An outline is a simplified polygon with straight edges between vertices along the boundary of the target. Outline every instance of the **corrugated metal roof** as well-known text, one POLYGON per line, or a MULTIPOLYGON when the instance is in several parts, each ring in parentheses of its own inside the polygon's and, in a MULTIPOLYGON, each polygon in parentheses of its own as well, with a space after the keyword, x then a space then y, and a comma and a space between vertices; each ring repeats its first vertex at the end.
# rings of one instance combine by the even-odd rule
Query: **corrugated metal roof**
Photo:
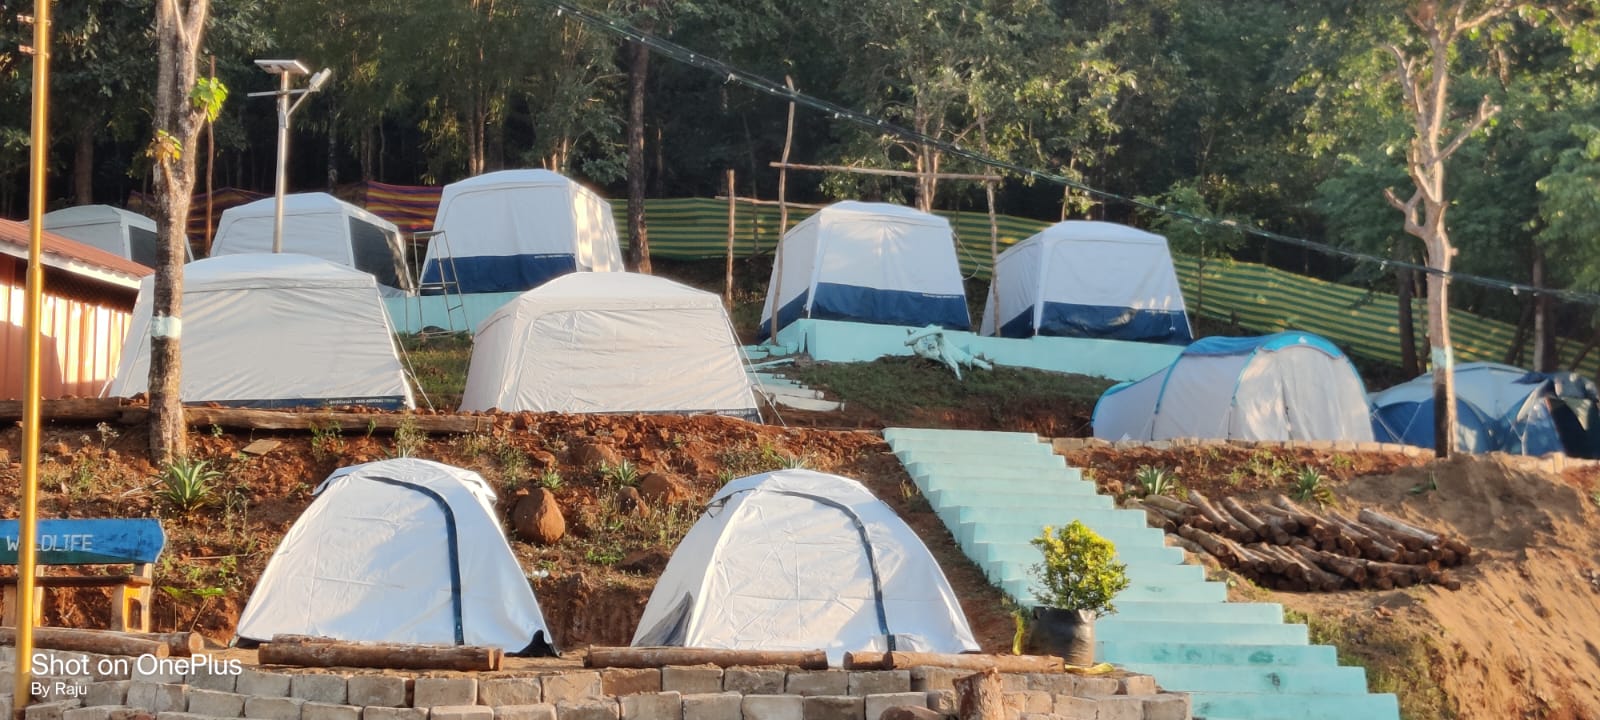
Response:
MULTIPOLYGON (((44 255, 42 262, 49 267, 122 287, 138 289, 140 278, 154 273, 153 269, 111 253, 70 239, 57 234, 45 231, 42 240, 44 255)), ((29 244, 29 225, 24 222, 0 219, 0 253, 26 260, 29 244)))

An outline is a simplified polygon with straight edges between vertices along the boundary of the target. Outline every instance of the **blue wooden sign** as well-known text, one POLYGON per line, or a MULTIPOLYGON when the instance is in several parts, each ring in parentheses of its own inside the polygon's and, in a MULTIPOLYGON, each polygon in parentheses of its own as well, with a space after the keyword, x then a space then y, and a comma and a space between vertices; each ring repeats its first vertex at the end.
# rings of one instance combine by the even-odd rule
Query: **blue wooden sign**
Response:
MULTIPOLYGON (((154 563, 165 545, 165 537, 159 520, 151 518, 132 519, 43 519, 38 522, 38 563, 42 565, 63 565, 137 563, 154 563)), ((0 520, 0 564, 16 565, 20 543, 18 520, 0 520)))

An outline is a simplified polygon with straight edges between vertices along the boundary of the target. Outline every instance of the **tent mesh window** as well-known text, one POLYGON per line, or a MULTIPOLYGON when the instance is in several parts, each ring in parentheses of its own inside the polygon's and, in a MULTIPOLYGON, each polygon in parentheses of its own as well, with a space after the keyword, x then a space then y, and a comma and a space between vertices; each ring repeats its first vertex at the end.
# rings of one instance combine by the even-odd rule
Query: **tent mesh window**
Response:
POLYGON ((157 266, 157 237, 156 233, 144 228, 134 227, 128 227, 130 259, 136 262, 153 268, 157 266))
POLYGON ((391 287, 402 287, 396 268, 396 259, 391 248, 389 233, 380 227, 356 218, 349 218, 351 244, 355 267, 374 276, 379 284, 391 287))

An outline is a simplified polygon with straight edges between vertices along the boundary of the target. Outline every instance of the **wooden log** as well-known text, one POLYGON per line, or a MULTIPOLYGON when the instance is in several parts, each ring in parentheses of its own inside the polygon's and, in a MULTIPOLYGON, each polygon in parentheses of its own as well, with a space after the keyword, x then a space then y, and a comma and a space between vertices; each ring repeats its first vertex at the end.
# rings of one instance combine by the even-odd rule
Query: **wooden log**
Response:
MULTIPOLYGON (((96 653, 108 655, 170 657, 172 647, 166 642, 136 635, 105 630, 97 630, 37 627, 33 631, 33 642, 36 648, 96 653)), ((16 645, 16 630, 11 627, 0 627, 0 645, 16 645)))
POLYGON ((1207 555, 1211 554, 1196 542, 1182 535, 1183 528, 1188 526, 1180 526, 1177 534, 1169 534, 1166 539, 1168 540, 1169 544, 1180 548, 1190 553, 1197 555, 1207 555))
POLYGON ((484 415, 429 415, 406 413, 366 413, 319 411, 297 412, 235 408, 185 407, 184 414, 187 424, 192 427, 207 427, 214 425, 222 427, 267 430, 306 430, 336 426, 349 433, 382 432, 391 433, 404 425, 429 433, 458 434, 489 431, 494 428, 495 417, 484 415))
POLYGON ((1455 577, 1453 573, 1443 571, 1436 574, 1431 582, 1435 584, 1441 585, 1452 591, 1459 590, 1461 586, 1460 581, 1455 577))
POLYGON ((595 668, 656 668, 668 666, 713 664, 721 667, 746 666, 791 666, 806 670, 821 670, 829 668, 825 651, 746 650, 682 647, 595 647, 590 649, 584 666, 595 668))
POLYGON ((974 671, 993 670, 1004 673, 1041 673, 1064 672, 1065 664, 1064 658, 1053 656, 959 654, 894 651, 886 654, 885 669, 907 669, 919 666, 931 666, 974 671))
POLYGON ((1364 507, 1358 513, 1357 517, 1361 522, 1381 528, 1402 538, 1406 538, 1417 544, 1413 549, 1438 546, 1442 538, 1438 533, 1429 532, 1373 510, 1364 507))
POLYGON ((1174 518, 1161 508, 1145 505, 1137 501, 1133 501, 1133 506, 1144 511, 1147 517, 1147 526, 1160 528, 1167 533, 1175 533, 1177 527, 1181 522, 1181 518, 1174 518))
MULTIPOLYGON (((123 398, 61 398, 43 400, 40 410, 41 420, 48 421, 56 420, 74 422, 119 421, 124 411, 131 408, 142 408, 123 398)), ((0 421, 11 422, 22 418, 22 402, 18 400, 0 400, 0 421)))
POLYGON ((1189 501, 1200 510, 1201 514, 1211 521, 1216 527, 1218 534, 1248 542, 1258 539, 1253 531, 1232 516, 1220 510, 1214 505, 1200 492, 1191 490, 1189 494, 1189 501))
POLYGON ((204 649, 204 639, 199 633, 189 632, 173 632, 171 633, 126 633, 131 636, 151 640, 165 644, 169 650, 170 656, 179 657, 190 657, 204 649))
POLYGON ((1003 696, 1003 687, 998 670, 991 667, 979 671, 972 675, 954 680, 953 684, 957 697, 957 720, 1005 720, 1006 712, 1003 696))
POLYGON ((276 636, 273 642, 262 644, 258 650, 258 662, 263 665, 288 665, 306 667, 346 667, 424 670, 492 671, 500 669, 504 651, 495 647, 336 641, 327 640, 279 642, 276 636))
POLYGON ((1182 518, 1186 521, 1201 514, 1199 509, 1188 503, 1163 495, 1149 495, 1142 499, 1145 505, 1157 507, 1171 514, 1182 518))
POLYGON ((1318 591, 1333 591, 1341 589, 1347 584, 1347 579, 1340 575, 1329 571, 1318 564, 1311 562, 1300 554, 1292 551, 1285 547, 1274 548, 1283 554, 1287 561, 1295 565, 1295 574, 1303 576, 1308 589, 1318 591))
POLYGON ((1235 518, 1248 527, 1261 539, 1279 545, 1286 544, 1289 538, 1288 533, 1267 523, 1263 518, 1248 510, 1234 498, 1228 497, 1221 501, 1222 508, 1228 512, 1235 518))
POLYGON ((1217 535, 1199 529, 1193 526, 1183 526, 1178 529, 1179 536, 1186 538, 1196 543, 1208 553, 1215 557, 1223 564, 1231 567, 1238 563, 1238 557, 1233 552, 1231 548, 1234 544, 1217 535))
POLYGON ((1269 523, 1276 522, 1287 533, 1292 536, 1310 529, 1303 528, 1293 515, 1282 509, 1270 504, 1258 504, 1255 509, 1262 518, 1269 523))
POLYGON ((1365 557, 1385 562, 1406 561, 1411 555, 1392 543, 1383 533, 1354 521, 1335 512, 1329 512, 1327 516, 1349 533, 1356 537, 1365 557))
POLYGON ((1281 554, 1281 550, 1271 545, 1264 543, 1255 543, 1244 547, 1259 557, 1269 566, 1272 572, 1281 575, 1288 573, 1291 566, 1281 554))
POLYGON ((1299 556, 1307 562, 1309 567, 1330 571, 1348 579, 1359 587, 1367 580, 1367 570, 1362 561, 1330 553, 1297 546, 1293 548, 1299 556))
POLYGON ((845 670, 888 670, 888 653, 883 651, 852 651, 844 653, 843 661, 845 670))

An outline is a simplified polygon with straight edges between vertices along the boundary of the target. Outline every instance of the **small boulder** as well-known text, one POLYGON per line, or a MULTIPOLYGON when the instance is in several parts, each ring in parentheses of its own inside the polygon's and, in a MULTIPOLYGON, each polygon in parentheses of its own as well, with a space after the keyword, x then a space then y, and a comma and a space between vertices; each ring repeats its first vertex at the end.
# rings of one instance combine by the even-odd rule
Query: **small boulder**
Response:
POLYGON ((658 506, 667 506, 686 501, 690 498, 689 488, 685 483, 674 475, 658 472, 652 472, 642 477, 639 488, 639 493, 646 501, 658 506))
POLYGON ((914 706, 895 706, 884 710, 880 716, 880 720, 945 720, 946 716, 926 707, 914 706))
POLYGON ((541 450, 536 450, 528 453, 528 458, 536 468, 545 469, 556 467, 557 463, 557 459, 552 453, 541 450))
POLYGON ((574 448, 572 457, 575 464, 583 468, 595 468, 603 466, 617 466, 622 460, 620 453, 612 446, 595 442, 587 442, 574 448))
POLYGON ((649 517, 650 510, 641 496, 639 490, 633 487, 624 487, 618 492, 617 505, 619 512, 627 516, 640 517, 649 517))
POLYGON ((519 499, 513 511, 513 526, 518 537, 524 541, 547 546, 556 543, 565 535, 566 523, 555 497, 548 489, 540 488, 530 494, 519 499))
POLYGON ((636 550, 629 553, 615 567, 623 571, 644 574, 658 574, 664 570, 670 558, 660 550, 636 550))

